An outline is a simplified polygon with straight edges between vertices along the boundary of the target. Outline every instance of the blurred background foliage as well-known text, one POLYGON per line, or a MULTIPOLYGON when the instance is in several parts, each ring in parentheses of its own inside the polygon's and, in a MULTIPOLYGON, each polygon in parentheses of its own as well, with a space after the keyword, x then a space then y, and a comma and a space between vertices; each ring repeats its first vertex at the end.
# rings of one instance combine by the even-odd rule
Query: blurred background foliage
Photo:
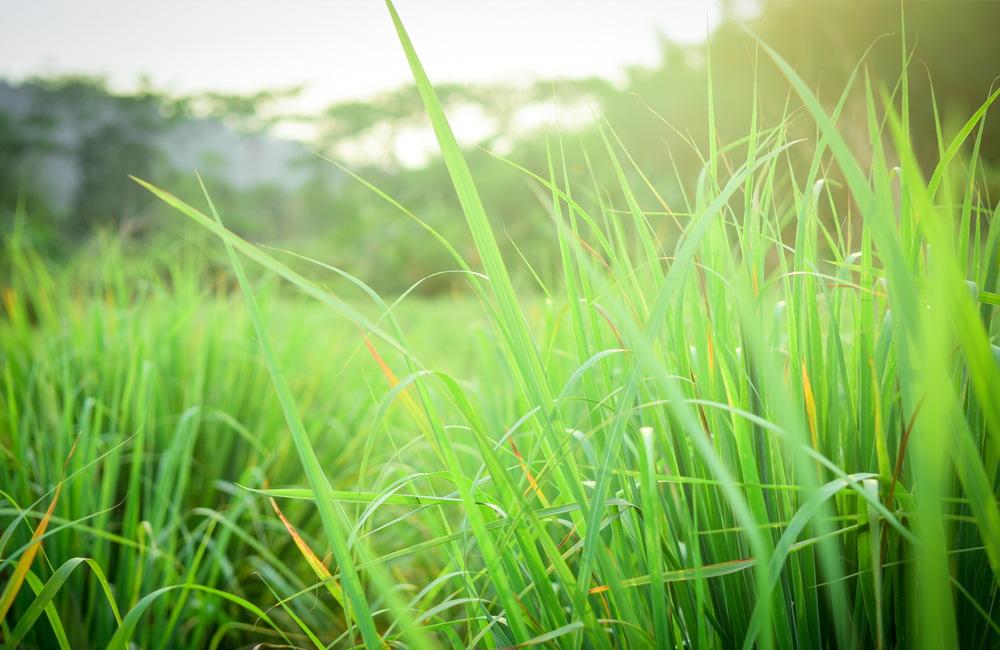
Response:
MULTIPOLYGON (((183 97, 166 96, 147 85, 131 97, 112 94, 99 78, 33 79, 16 88, 19 100, 0 105, 0 236, 11 232, 19 203, 27 217, 22 233, 49 256, 60 260, 85 245, 95 231, 117 230, 138 250, 155 243, 156 233, 186 227, 128 178, 128 174, 145 178, 201 206, 194 167, 199 168, 233 230, 254 241, 294 249, 355 273, 381 292, 400 292, 427 275, 454 266, 446 251, 417 224, 315 153, 342 161, 438 231, 472 261, 476 257, 447 172, 440 157, 404 161, 397 145, 402 137, 427 136, 429 125, 416 89, 410 86, 363 101, 340 103, 315 116, 281 114, 277 107, 300 87, 237 97, 215 93, 183 97), (266 133, 281 122, 307 123, 316 141, 283 152, 294 173, 240 180, 227 171, 227 161, 201 152, 192 165, 166 151, 171 138, 195 122, 225 130, 236 139, 256 138, 250 150, 267 159, 274 141, 266 133)), ((440 85, 437 91, 450 116, 471 114, 489 129, 469 147, 467 159, 508 261, 521 255, 544 277, 556 245, 545 206, 525 175, 482 149, 496 152, 541 175, 547 175, 545 132, 555 148, 556 124, 523 119, 552 101, 561 107, 559 128, 567 155, 572 190, 588 207, 627 208, 610 164, 589 170, 586 162, 605 147, 589 108, 598 110, 633 160, 662 198, 666 209, 627 160, 625 173, 643 209, 650 211, 669 251, 679 232, 670 213, 684 224, 708 147, 708 72, 710 64, 718 147, 735 141, 749 131, 753 86, 757 84, 759 127, 764 128, 800 108, 783 77, 738 23, 728 20, 711 33, 711 57, 704 46, 680 46, 663 39, 660 66, 629 69, 624 85, 593 79, 539 81, 530 87, 440 85)), ((937 157, 938 130, 947 139, 984 100, 1000 72, 1000 40, 992 33, 1000 22, 1000 2, 906 2, 906 50, 911 53, 911 132, 922 160, 929 167, 937 157)), ((892 2, 770 2, 763 3, 751 26, 801 73, 832 108, 862 56, 873 84, 892 92, 901 69, 900 4, 892 2)), ((982 139, 983 204, 995 205, 1000 165, 1000 122, 987 120, 982 139)), ((817 140, 806 119, 792 122, 793 137, 806 139, 790 151, 788 174, 802 173, 817 140)), ((840 120, 865 125, 863 69, 840 120)), ((420 285, 424 294, 457 289, 456 280, 442 275, 420 285)), ((864 127, 843 130, 862 159, 869 148, 864 127)), ((522 281, 531 282, 524 265, 522 281)))

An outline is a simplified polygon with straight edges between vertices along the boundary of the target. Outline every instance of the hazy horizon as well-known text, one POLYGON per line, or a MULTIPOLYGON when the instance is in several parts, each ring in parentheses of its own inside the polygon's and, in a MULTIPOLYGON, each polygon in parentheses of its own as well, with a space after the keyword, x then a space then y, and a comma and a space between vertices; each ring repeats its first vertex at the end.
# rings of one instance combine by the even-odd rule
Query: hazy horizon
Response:
MULTIPOLYGON (((333 2, 218 1, 202 2, 157 0, 152 2, 17 0, 0 3, 0 22, 18 27, 0 42, 0 77, 16 83, 34 76, 82 74, 104 77, 113 91, 126 93, 138 89, 144 75, 154 88, 174 94, 214 91, 241 94, 304 85, 302 95, 284 104, 283 110, 310 113, 340 101, 365 99, 410 82, 411 76, 384 3, 376 0, 333 2)), ((674 2, 610 2, 594 0, 569 4, 563 1, 519 2, 401 0, 396 5, 433 83, 525 83, 535 79, 601 77, 620 82, 629 66, 656 66, 660 60, 660 37, 682 43, 700 42, 723 14, 719 4, 698 0, 674 2)))

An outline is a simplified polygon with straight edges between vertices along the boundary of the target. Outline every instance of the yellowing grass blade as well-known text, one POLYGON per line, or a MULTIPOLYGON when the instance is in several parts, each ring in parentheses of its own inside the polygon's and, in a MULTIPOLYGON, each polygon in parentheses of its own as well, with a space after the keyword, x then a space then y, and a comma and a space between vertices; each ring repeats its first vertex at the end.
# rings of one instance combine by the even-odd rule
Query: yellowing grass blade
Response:
MULTIPOLYGON (((430 427, 425 414, 413 398, 408 387, 404 387, 399 394, 406 408, 417 424, 420 430, 438 457, 443 463, 443 455, 430 427)), ((400 383, 389 367, 377 352, 367 336, 363 333, 359 324, 358 328, 364 338, 364 342, 393 388, 400 383)))
POLYGON ((336 601, 343 607, 344 602, 342 589, 339 584, 333 577, 329 570, 315 554, 284 515, 274 499, 270 498, 270 504, 286 529, 292 537, 294 542, 314 572, 322 581, 336 601))
POLYGON ((11 577, 0 596, 0 620, 3 620, 14 601, 40 547, 40 538, 44 535, 53 513, 60 494, 67 467, 79 440, 78 436, 67 457, 51 503, 32 536, 28 547, 22 555, 11 577))

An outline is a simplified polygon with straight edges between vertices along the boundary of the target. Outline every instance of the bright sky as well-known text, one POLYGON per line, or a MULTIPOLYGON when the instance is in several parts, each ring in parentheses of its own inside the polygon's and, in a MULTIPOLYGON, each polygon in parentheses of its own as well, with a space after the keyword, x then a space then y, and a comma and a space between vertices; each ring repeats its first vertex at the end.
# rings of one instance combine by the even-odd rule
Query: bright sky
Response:
MULTIPOLYGON (((1 0, 0 5, 0 78, 16 82, 32 76, 77 73, 104 76, 116 92, 133 92, 145 74, 154 88, 174 94, 214 91, 240 94, 305 85, 303 94, 278 106, 282 113, 314 113, 338 101, 367 98, 413 81, 388 11, 383 0, 1 0)), ((723 16, 719 2, 700 0, 396 0, 396 7, 432 83, 528 82, 535 79, 598 77, 620 82, 627 66, 657 66, 661 60, 660 36, 681 43, 699 43, 723 16)), ((432 130, 417 127, 389 137, 379 132, 338 144, 332 154, 355 163, 385 163, 390 151, 406 166, 422 166, 438 149, 432 130)), ((495 125, 478 114, 454 114, 448 115, 459 141, 468 146, 495 132, 495 125)), ((310 141, 317 134, 309 123, 283 122, 271 131, 275 136, 310 141)), ((726 6, 745 16, 755 13, 757 0, 731 0, 726 6)), ((555 117, 535 114, 529 129, 555 117)), ((502 153, 503 142, 492 143, 502 153)))
MULTIPOLYGON (((295 108, 315 110, 340 100, 362 98, 408 83, 411 77, 384 2, 376 0, 308 1, 189 0, 101 1, 6 0, 0 3, 0 77, 16 81, 35 74, 80 73, 105 75, 117 91, 134 89, 141 74, 148 74, 156 88, 179 93, 198 91, 246 92, 307 84, 307 90, 295 108)), ((534 78, 598 76, 620 79, 625 66, 658 64, 657 31, 678 42, 703 40, 707 27, 717 24, 721 11, 716 3, 700 1, 552 0, 546 1, 400 0, 396 6, 432 82, 524 81, 534 78)))

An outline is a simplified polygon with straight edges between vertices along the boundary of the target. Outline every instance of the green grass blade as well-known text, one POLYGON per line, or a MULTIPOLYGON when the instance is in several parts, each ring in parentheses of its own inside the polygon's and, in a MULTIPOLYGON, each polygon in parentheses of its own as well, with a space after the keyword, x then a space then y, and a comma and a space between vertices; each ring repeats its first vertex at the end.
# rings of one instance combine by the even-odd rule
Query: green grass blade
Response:
MULTIPOLYGON (((226 240, 226 248, 247 302, 258 338, 264 353, 270 373, 309 484, 315 493, 321 493, 331 489, 306 432, 287 381, 252 291, 232 244, 226 240)), ((363 587, 347 547, 343 522, 330 500, 320 499, 317 503, 327 538, 333 549, 338 566, 343 577, 343 588, 352 608, 357 612, 358 623, 366 646, 371 649, 382 647, 383 643, 375 628, 363 587)), ((221 220, 205 189, 205 194, 217 223, 222 228, 221 220)))
POLYGON ((114 598, 103 572, 97 563, 88 558, 74 558, 66 562, 49 578, 32 603, 20 618, 4 644, 1 650, 11 650, 19 646, 21 641, 42 613, 51 609, 51 601, 76 568, 83 564, 87 564, 96 574, 105 590, 106 595, 119 625, 122 624, 114 598))

